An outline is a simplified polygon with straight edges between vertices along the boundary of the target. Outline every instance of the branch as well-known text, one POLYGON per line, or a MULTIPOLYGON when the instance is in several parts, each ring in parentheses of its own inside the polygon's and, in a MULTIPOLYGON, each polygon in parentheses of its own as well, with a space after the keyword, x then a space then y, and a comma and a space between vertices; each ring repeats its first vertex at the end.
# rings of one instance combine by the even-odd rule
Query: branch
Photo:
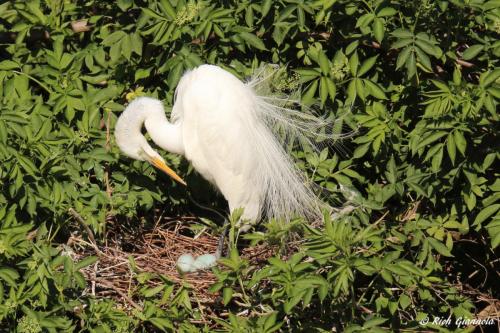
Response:
POLYGON ((121 290, 119 289, 111 283, 101 280, 97 280, 99 281, 95 281, 97 285, 108 288, 112 289, 124 299, 131 305, 137 309, 141 311, 143 311, 142 307, 140 306, 136 303, 125 293, 121 290))
POLYGON ((69 208, 68 211, 84 228, 86 231, 88 235, 90 242, 96 251, 100 254, 102 253, 97 247, 94 235, 92 231, 85 222, 85 221, 81 215, 72 208, 69 208))
POLYGON ((470 68, 476 66, 472 63, 468 62, 461 59, 456 59, 456 63, 465 67, 470 68))

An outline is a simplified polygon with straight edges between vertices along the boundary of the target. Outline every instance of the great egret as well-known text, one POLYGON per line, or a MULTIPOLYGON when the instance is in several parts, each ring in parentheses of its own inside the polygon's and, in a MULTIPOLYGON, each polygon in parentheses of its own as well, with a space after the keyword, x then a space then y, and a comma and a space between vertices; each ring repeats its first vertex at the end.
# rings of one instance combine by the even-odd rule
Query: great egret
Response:
POLYGON ((298 169, 284 147, 284 143, 297 139, 304 144, 313 144, 314 136, 321 136, 320 129, 326 125, 325 120, 287 107, 288 99, 257 93, 267 79, 265 71, 259 71, 249 82, 244 83, 227 71, 215 65, 202 65, 184 74, 177 87, 170 122, 166 117, 162 104, 159 100, 147 97, 139 97, 132 101, 119 117, 115 129, 116 142, 123 153, 131 158, 147 161, 165 172, 181 184, 186 184, 175 172, 166 165, 164 160, 148 143, 141 131, 144 125, 152 140, 160 147, 172 153, 184 155, 201 175, 218 188, 228 202, 231 212, 240 207, 245 208, 241 220, 250 222, 242 228, 246 229, 261 217, 290 219, 297 215, 315 218, 320 216, 322 204, 313 192, 303 173, 298 169))
POLYGON ((267 217, 288 219, 295 215, 318 216, 321 205, 304 176, 297 168, 283 146, 283 135, 296 138, 302 142, 311 143, 311 135, 321 136, 318 131, 326 124, 325 120, 283 107, 285 100, 256 94, 255 89, 264 79, 261 74, 246 84, 224 69, 211 65, 203 65, 184 74, 176 90, 176 97, 171 116, 171 121, 167 120, 161 101, 147 97, 139 97, 132 101, 120 116, 115 126, 115 136, 118 146, 125 155, 138 160, 146 160, 185 186, 185 181, 166 165, 164 160, 148 143, 141 131, 144 125, 152 140, 160 147, 172 153, 184 155, 201 175, 216 186, 228 201, 230 211, 240 207, 244 208, 243 219, 254 222, 265 213, 267 217))

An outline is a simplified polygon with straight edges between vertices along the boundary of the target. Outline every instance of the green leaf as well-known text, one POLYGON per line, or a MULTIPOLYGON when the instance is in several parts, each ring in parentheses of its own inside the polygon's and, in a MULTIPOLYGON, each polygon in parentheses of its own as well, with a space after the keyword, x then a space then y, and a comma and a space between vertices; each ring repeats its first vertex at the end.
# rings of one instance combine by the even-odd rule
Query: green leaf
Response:
POLYGON ((0 270, 0 280, 4 280, 8 284, 12 286, 16 286, 16 281, 20 276, 17 271, 11 268, 7 267, 1 267, 0 270))
POLYGON ((390 34, 393 35, 394 37, 401 38, 412 38, 414 37, 413 33, 408 30, 404 29, 398 29, 394 31, 390 34))
POLYGON ((375 17, 376 16, 372 13, 367 13, 361 16, 360 16, 356 23, 356 28, 360 27, 363 28, 367 26, 372 22, 375 17))
POLYGON ((483 170, 485 170, 489 168, 495 160, 496 159, 496 155, 493 151, 493 153, 488 154, 484 159, 482 166, 483 170))
POLYGON ((352 80, 355 82, 356 92, 356 94, 363 100, 365 100, 367 93, 365 90, 365 86, 362 82, 366 80, 356 78, 352 80))
POLYGON ((255 35, 251 33, 245 32, 240 32, 239 35, 244 41, 249 45, 260 50, 267 50, 262 40, 255 35))
POLYGON ((444 256, 448 257, 452 257, 452 255, 448 248, 442 243, 434 238, 431 237, 427 238, 427 239, 429 243, 432 247, 434 249, 439 253, 444 256))
POLYGON ((159 3, 161 8, 163 12, 164 13, 172 20, 176 17, 176 13, 174 9, 171 4, 170 0, 159 0, 159 3))
POLYGON ((141 9, 144 13, 145 14, 150 17, 162 21, 166 21, 167 19, 159 14, 148 8, 141 8, 141 9))
POLYGON ((350 58, 348 63, 349 65, 350 71, 352 75, 352 76, 356 76, 359 64, 359 60, 357 51, 355 51, 353 55, 350 58))
POLYGON ((427 41, 421 40, 422 39, 417 39, 416 41, 415 39, 415 44, 427 54, 435 56, 436 54, 435 50, 433 45, 427 41))
POLYGON ((396 69, 398 69, 402 67, 407 61, 410 55, 413 51, 413 47, 406 47, 399 53, 396 64, 396 69))
POLYGON ((165 287, 163 284, 161 284, 153 288, 149 288, 145 290, 142 294, 146 297, 151 297, 157 294, 162 291, 165 287))
POLYGON ((415 53, 413 52, 412 51, 406 63, 407 71, 407 75, 408 79, 412 78, 416 73, 416 66, 415 53))
POLYGON ((328 96, 328 87, 327 78, 323 76, 320 80, 320 96, 321 106, 323 106, 328 96))
POLYGON ((288 266, 285 262, 280 259, 275 257, 272 257, 268 259, 268 260, 271 265, 275 266, 280 269, 280 270, 284 272, 288 271, 288 266))
POLYGON ((411 47, 412 50, 414 46, 412 44, 411 46, 409 45, 413 43, 413 39, 407 38, 405 39, 400 39, 391 45, 391 49, 397 49, 405 47, 411 47))
POLYGON ((330 69, 330 62, 323 51, 321 49, 318 53, 318 62, 320 66, 321 70, 321 72, 325 75, 327 75, 329 73, 330 69))
POLYGON ((467 142, 461 131, 457 130, 453 132, 454 136, 454 140, 457 148, 463 156, 465 156, 466 146, 467 146, 467 142))
POLYGON ((232 298, 233 294, 233 289, 229 287, 225 287, 224 289, 223 287, 223 304, 226 305, 229 303, 232 298))
POLYGON ((379 17, 390 17, 396 15, 397 12, 396 9, 395 9, 391 7, 384 7, 376 12, 376 16, 379 17))
POLYGON ((369 148, 371 143, 369 142, 367 143, 366 143, 357 147, 353 154, 353 158, 355 158, 355 159, 363 157, 365 155, 369 148))
POLYGON ((377 18, 374 21, 373 26, 373 30, 375 39, 380 43, 381 43, 384 37, 385 29, 384 23, 383 19, 377 18))
POLYGON ((349 83, 347 89, 348 102, 353 103, 355 100, 357 95, 356 90, 356 79, 352 79, 349 83))
POLYGON ((500 78, 500 68, 498 68, 490 72, 484 72, 480 77, 480 85, 484 87, 488 87, 490 84, 494 82, 500 78))
POLYGON ((485 46, 476 44, 471 46, 464 51, 462 55, 462 59, 466 60, 470 60, 476 57, 484 48, 484 47, 485 46))
POLYGON ((500 206, 500 204, 494 204, 489 206, 482 209, 476 217, 472 226, 476 226, 479 225, 499 210, 500 206))
POLYGON ((371 95, 378 99, 387 99, 387 98, 384 91, 383 90, 378 84, 371 81, 367 79, 363 80, 363 81, 368 90, 371 95))
POLYGON ((117 0, 117 4, 119 8, 123 11, 125 11, 133 5, 133 0, 117 0))
POLYGON ((366 321, 363 325, 363 330, 368 330, 373 328, 379 326, 387 321, 389 319, 383 318, 379 318, 375 317, 366 321))
POLYGON ((151 73, 151 69, 148 68, 148 69, 139 68, 135 73, 134 77, 134 81, 139 81, 137 80, 143 79, 149 77, 151 73))
POLYGON ((492 236, 491 243, 491 247, 494 249, 500 245, 500 232, 499 232, 495 234, 493 238, 492 236))
POLYGON ((378 57, 378 55, 370 58, 369 58, 363 62, 358 72, 358 77, 362 76, 364 74, 370 70, 374 65, 375 64, 378 57))
POLYGON ((285 313, 289 314, 294 307, 302 300, 303 292, 301 292, 301 293, 292 297, 292 298, 285 302, 283 308, 285 313))
POLYGON ((425 70, 428 72, 432 72, 432 65, 429 57, 418 47, 414 47, 415 52, 417 55, 419 62, 423 65, 425 70))
POLYGON ((387 166, 387 171, 385 172, 387 179, 390 183, 396 183, 397 171, 394 156, 391 156, 391 157, 387 166))
POLYGON ((448 134, 448 132, 444 131, 437 131, 435 132, 431 132, 423 137, 423 138, 419 143, 416 148, 416 150, 420 150, 419 149, 428 145, 438 140, 444 136, 448 134))
POLYGON ((314 101, 314 96, 316 93, 318 85, 319 80, 314 80, 305 93, 302 97, 302 101, 307 105, 309 105, 313 103, 314 101))
POLYGON ((453 133, 449 133, 447 137, 446 145, 448 153, 448 154, 453 165, 454 165, 456 156, 456 147, 453 133))
POLYGON ((17 160, 19 164, 27 173, 34 177, 36 177, 36 172, 37 174, 38 169, 34 163, 29 159, 19 154, 17 156, 17 160))
POLYGON ((314 69, 295 69, 294 71, 299 74, 301 83, 307 82, 317 77, 321 76, 321 73, 318 71, 314 69))
POLYGON ((432 171, 434 172, 438 172, 440 169, 441 164, 443 155, 443 147, 441 146, 437 152, 434 155, 432 159, 432 171))
POLYGON ((273 2, 272 0, 263 0, 262 3, 261 7, 261 11, 262 17, 266 17, 270 9, 273 2))
POLYGON ((8 70, 19 69, 20 67, 17 63, 11 60, 5 60, 0 62, 0 70, 8 70))
POLYGON ((328 92, 332 102, 334 102, 336 94, 336 88, 335 84, 330 78, 326 78, 326 81, 328 92))
POLYGON ((126 33, 122 31, 116 31, 106 37, 106 39, 105 37, 101 43, 106 46, 112 46, 117 44, 120 40, 126 36, 126 33))
POLYGON ((359 44, 359 40, 355 40, 348 45, 345 50, 345 54, 348 55, 355 51, 357 48, 359 44))
POLYGON ((75 270, 79 270, 83 268, 91 265, 98 261, 100 259, 96 256, 88 256, 86 257, 74 265, 75 269, 75 270))
POLYGON ((402 294, 399 298, 399 303, 402 309, 406 309, 411 303, 411 301, 410 297, 405 294, 402 294))
POLYGON ((164 330, 174 330, 174 327, 171 321, 165 318, 153 317, 155 318, 149 318, 148 321, 158 328, 164 330))

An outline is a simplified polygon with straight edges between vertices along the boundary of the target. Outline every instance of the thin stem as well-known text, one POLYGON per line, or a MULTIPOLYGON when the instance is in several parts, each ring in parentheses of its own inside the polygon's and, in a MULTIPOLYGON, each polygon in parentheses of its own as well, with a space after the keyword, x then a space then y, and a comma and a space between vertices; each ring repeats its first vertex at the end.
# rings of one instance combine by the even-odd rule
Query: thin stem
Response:
POLYGON ((20 71, 14 70, 11 72, 18 74, 23 75, 27 77, 36 83, 50 94, 54 93, 47 87, 47 86, 37 79, 30 75, 26 73, 20 71))

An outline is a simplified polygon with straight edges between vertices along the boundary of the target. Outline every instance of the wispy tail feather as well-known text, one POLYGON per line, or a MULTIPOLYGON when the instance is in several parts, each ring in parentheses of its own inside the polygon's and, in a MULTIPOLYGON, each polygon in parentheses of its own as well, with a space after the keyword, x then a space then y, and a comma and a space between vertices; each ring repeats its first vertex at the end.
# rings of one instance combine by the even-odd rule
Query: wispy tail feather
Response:
POLYGON ((350 131, 346 133, 342 133, 342 126, 345 116, 351 113, 352 106, 345 106, 342 114, 337 113, 337 117, 318 115, 315 108, 304 105, 300 100, 301 92, 299 87, 292 88, 285 92, 274 89, 272 83, 277 76, 278 81, 286 68, 275 66, 277 65, 266 65, 259 68, 247 83, 247 86, 251 87, 259 98, 256 101, 258 108, 258 114, 263 121, 268 125, 270 129, 281 136, 288 143, 292 140, 297 140, 301 144, 314 150, 324 147, 325 145, 332 146, 344 139, 352 137, 357 131, 350 131))
POLYGON ((326 143, 327 145, 343 137, 342 134, 336 134, 331 131, 335 128, 335 119, 317 116, 308 112, 298 111, 302 107, 297 97, 301 93, 296 89, 287 94, 274 91, 270 82, 280 69, 274 66, 270 68, 260 68, 246 84, 254 93, 254 111, 267 130, 256 130, 257 152, 262 168, 266 171, 261 173, 265 179, 260 179, 266 185, 265 202, 263 209, 268 218, 284 218, 288 220, 297 215, 315 219, 322 217, 322 210, 330 207, 321 201, 313 191, 314 183, 307 179, 305 175, 295 164, 286 148, 292 146, 297 142, 302 145, 304 149, 316 150, 326 143))

